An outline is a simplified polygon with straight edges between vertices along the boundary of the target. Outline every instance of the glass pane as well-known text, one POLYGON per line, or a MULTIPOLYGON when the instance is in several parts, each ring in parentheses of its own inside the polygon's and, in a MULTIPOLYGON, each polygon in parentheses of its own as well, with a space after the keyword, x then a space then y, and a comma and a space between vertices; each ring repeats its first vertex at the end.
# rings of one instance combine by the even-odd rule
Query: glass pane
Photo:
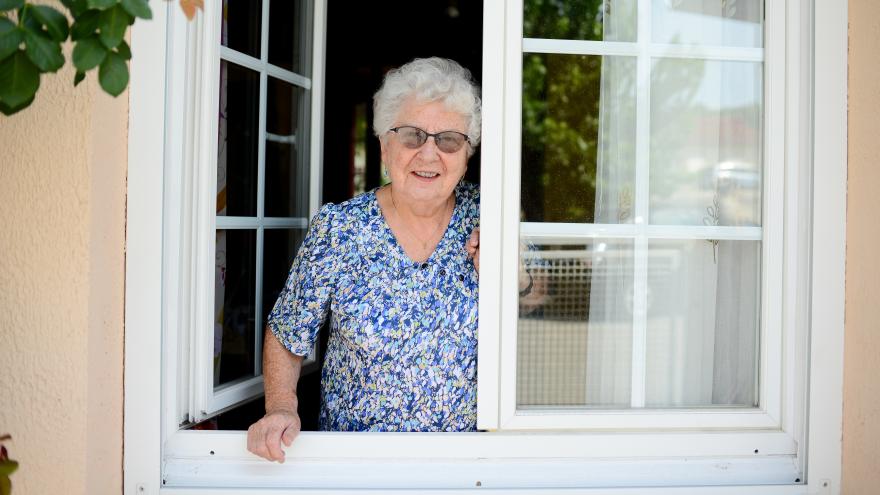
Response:
POLYGON ((635 171, 635 134, 636 130, 635 89, 636 59, 628 57, 540 54, 526 54, 523 63, 522 183, 521 188, 522 207, 525 222, 542 222, 632 223, 635 171))
MULTIPOLYGON (((520 298, 517 344, 517 403, 519 407, 532 406, 629 407, 631 385, 633 246, 632 240, 596 239, 586 244, 574 245, 530 245, 521 251, 521 264, 532 277, 532 291, 520 298)), ((521 269, 521 277, 528 277, 521 269)))
POLYGON ((240 379, 254 376, 255 352, 255 272, 256 233, 252 230, 218 230, 216 234, 214 358, 214 387, 240 379))
POLYGON ((524 0, 524 13, 523 34, 525 38, 536 38, 608 41, 637 41, 637 0, 575 0, 561 1, 539 0, 524 0))
POLYGON ((688 225, 759 226, 761 221, 762 159, 762 67, 761 63, 681 59, 658 59, 653 63, 651 95, 650 178, 650 221, 655 224, 688 225))
POLYGON ((262 6, 260 0, 239 0, 233 1, 223 0, 223 15, 221 31, 221 41, 223 45, 235 50, 260 59, 262 6))
POLYGON ((270 3, 268 57, 269 63, 308 77, 310 73, 307 55, 308 41, 311 36, 309 19, 307 17, 307 10, 308 2, 304 0, 277 0, 270 3))
POLYGON ((262 310, 261 317, 264 322, 271 311, 280 293, 283 288, 295 255, 302 241, 305 231, 301 229, 265 229, 264 235, 263 283, 262 300, 262 310))
POLYGON ((763 28, 764 6, 763 0, 652 0, 652 37, 654 42, 744 47, 763 47, 763 28))
POLYGON ((308 183, 308 178, 303 176, 305 170, 300 170, 298 163, 299 152, 304 143, 306 136, 301 130, 299 124, 301 99, 304 93, 302 89, 269 76, 267 84, 266 137, 265 180, 265 215, 271 217, 307 217, 307 199, 304 189, 308 183))
POLYGON ((221 61, 218 137, 217 182, 217 216, 256 216, 258 143, 259 97, 259 78, 258 73, 226 61, 221 61))
POLYGON ((649 242, 648 285, 646 391, 646 407, 757 406, 757 371, 758 326, 760 306, 760 241, 681 240, 677 241, 653 241, 649 242))

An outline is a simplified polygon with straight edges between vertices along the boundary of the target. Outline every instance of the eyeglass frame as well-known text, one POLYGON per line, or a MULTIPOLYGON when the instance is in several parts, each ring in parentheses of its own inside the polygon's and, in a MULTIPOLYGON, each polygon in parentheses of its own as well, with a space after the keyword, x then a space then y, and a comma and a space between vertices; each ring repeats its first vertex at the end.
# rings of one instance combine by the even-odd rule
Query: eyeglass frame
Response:
POLYGON ((427 143, 428 138, 433 137, 435 144, 440 151, 444 153, 451 154, 456 153, 461 150, 465 143, 470 146, 472 146, 470 138, 468 135, 458 131, 452 130, 441 131, 437 133, 430 133, 425 130, 415 126, 409 125, 404 125, 388 129, 388 132, 393 132, 399 136, 401 129, 408 128, 414 129, 420 132, 425 136, 423 141, 415 147, 410 147, 405 144, 403 145, 409 149, 419 149, 427 143), (437 139, 438 135, 442 138, 441 134, 453 133, 464 137, 464 142, 461 147, 458 148, 453 151, 446 151, 442 149, 438 143, 437 139))

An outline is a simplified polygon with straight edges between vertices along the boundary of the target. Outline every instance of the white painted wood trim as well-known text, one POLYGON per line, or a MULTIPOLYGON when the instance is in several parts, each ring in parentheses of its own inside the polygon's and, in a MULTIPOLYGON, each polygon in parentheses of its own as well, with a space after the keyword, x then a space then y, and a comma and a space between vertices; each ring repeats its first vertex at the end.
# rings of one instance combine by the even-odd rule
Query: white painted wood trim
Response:
POLYGON ((601 224, 524 222, 520 224, 520 232, 524 237, 562 244, 571 244, 594 238, 610 237, 619 238, 633 238, 640 235, 644 235, 651 239, 684 239, 703 240, 708 239, 731 240, 762 240, 762 228, 758 227, 682 225, 652 225, 646 226, 631 224, 601 224))
MULTIPOLYGON (((794 386, 786 387, 782 425, 798 442, 798 459, 800 470, 806 473, 808 417, 801 411, 808 411, 808 381, 809 359, 810 290, 812 209, 812 118, 813 56, 812 29, 798 29, 790 28, 786 30, 788 55, 787 92, 786 138, 788 145, 786 152, 787 190, 796 191, 786 195, 786 251, 784 255, 786 294, 784 321, 784 339, 794 339, 794 344, 784 344, 784 381, 794 386)), ((787 1, 789 26, 812 26, 813 3, 787 1)))
MULTIPOLYGON (((823 494, 819 492, 809 491, 809 487, 802 485, 744 485, 728 487, 716 486, 717 487, 631 488, 560 489, 554 492, 570 495, 736 495, 810 495, 823 494)), ((162 493, 168 495, 213 495, 217 493, 215 488, 165 488, 162 493)), ((274 490, 262 488, 230 490, 222 492, 227 495, 262 495, 280 493, 291 493, 286 489, 274 490)), ((299 495, 343 495, 352 493, 351 489, 333 490, 311 489, 297 489, 295 493, 299 495)), ((465 492, 473 493, 474 488, 458 490, 430 490, 431 495, 458 495, 465 492)), ((547 489, 540 488, 536 489, 517 489, 516 495, 540 495, 548 493, 547 489)), ((510 488, 496 488, 480 487, 480 493, 499 494, 511 494, 510 488)), ((386 489, 360 489, 356 492, 361 495, 386 495, 390 492, 386 489)), ((424 494, 425 490, 411 490, 403 489, 394 491, 394 495, 409 495, 424 494)))
MULTIPOLYGON (((504 32, 505 4, 504 0, 484 0, 483 10, 482 138, 481 143, 481 201, 480 207, 481 253, 500 253, 502 248, 502 183, 507 172, 504 154, 505 99, 504 68, 507 57, 504 32)), ((482 256, 480 266, 478 341, 477 428, 485 430, 498 429, 500 390, 501 292, 501 256, 482 256)))
MULTIPOLYGON (((647 42, 628 42, 526 38, 522 42, 523 53, 530 53, 612 56, 638 56, 643 51, 653 58, 678 58, 712 60, 737 61, 760 62, 764 60, 764 48, 748 48, 702 45, 674 44, 662 44, 647 42)), ((639 39, 644 40, 642 33, 639 33, 639 39)))
POLYGON ((505 428, 507 421, 516 413, 516 377, 518 310, 518 271, 520 252, 519 225, 520 221, 522 81, 522 44, 523 0, 506 1, 504 43, 506 58, 502 72, 504 79, 504 106, 503 137, 504 155, 501 200, 502 213, 499 251, 501 262, 501 272, 495 282, 499 284, 501 307, 500 336, 500 358, 499 428, 505 428))
POLYGON ((326 0, 313 0, 312 53, 312 66, 310 94, 311 98, 310 106, 311 116, 310 120, 309 173, 309 217, 316 215, 322 203, 323 163, 324 117, 326 50, 326 31, 327 13, 326 0))
POLYGON ((762 429, 773 430, 779 427, 778 418, 760 409, 744 409, 740 411, 725 408, 713 409, 706 408, 673 410, 641 409, 611 410, 585 410, 581 408, 533 409, 520 408, 513 417, 507 419, 503 427, 508 430, 537 431, 550 429, 565 430, 596 430, 621 431, 674 429, 679 430, 708 429, 762 429))
MULTIPOLYGON (((312 82, 309 78, 293 72, 268 63, 263 56, 259 59, 232 49, 221 45, 219 48, 219 54, 222 59, 252 70, 256 72, 265 73, 274 78, 282 80, 293 85, 306 89, 311 89, 312 82)), ((263 34, 268 36, 268 26, 264 27, 263 34)), ((260 42, 262 43, 268 43, 268 37, 260 42)), ((268 12, 263 17, 268 19, 268 12)))
POLYGON ((528 38, 522 40, 522 52, 529 53, 584 55, 621 56, 636 56, 640 53, 638 43, 628 42, 600 41, 586 40, 572 40, 528 38))
POLYGON ((632 328, 630 406, 634 408, 640 408, 645 406, 647 362, 647 340, 648 240, 645 236, 646 226, 649 218, 650 190, 650 100, 652 60, 650 56, 651 24, 651 0, 638 0, 637 8, 638 56, 636 63, 636 149, 634 205, 635 218, 633 226, 636 232, 633 242, 632 328))
POLYGON ((760 325, 755 336, 759 343, 758 368, 755 386, 758 391, 760 407, 772 417, 777 426, 781 426, 783 390, 783 305, 785 301, 782 279, 783 275, 785 246, 784 241, 785 226, 784 219, 785 193, 793 190, 786 187, 785 180, 786 69, 786 35, 787 27, 785 2, 765 2, 764 39, 767 63, 763 64, 764 85, 763 151, 763 181, 762 204, 761 283, 760 325))
POLYGON ((193 194, 179 215, 191 218, 193 242, 187 262, 194 268, 191 283, 187 286, 189 317, 178 330, 191 335, 193 361, 192 365, 193 377, 192 387, 193 407, 190 411, 190 421, 200 421, 214 412, 213 370, 214 330, 214 284, 216 257, 216 217, 218 142, 219 123, 217 106, 219 102, 221 63, 220 57, 222 10, 219 3, 214 3, 215 8, 205 10, 200 22, 190 26, 190 40, 197 45, 192 60, 185 68, 198 85, 194 89, 197 102, 195 128, 195 143, 186 143, 193 148, 192 165, 193 194))
POLYGON ((394 459, 367 460, 341 459, 330 461, 326 459, 304 460, 282 465, 268 463, 260 460, 223 462, 220 458, 207 463, 186 459, 176 459, 168 463, 165 476, 166 486, 187 487, 204 486, 206 481, 225 488, 224 493, 231 488, 306 489, 321 485, 338 490, 384 489, 396 492, 401 489, 418 490, 454 489, 467 490, 490 488, 515 490, 540 488, 549 491, 594 488, 616 489, 621 486, 645 488, 648 494, 659 481, 682 487, 752 484, 777 485, 790 484, 799 476, 795 471, 793 458, 785 456, 763 458, 711 458, 666 460, 662 461, 639 459, 613 460, 508 459, 434 460, 394 459))
MULTIPOLYGON (((707 431, 695 430, 672 432, 571 432, 549 431, 524 433, 520 432, 427 433, 327 432, 302 432, 291 447, 285 448, 288 461, 295 462, 299 459, 338 458, 377 459, 388 458, 407 459, 422 457, 433 459, 488 458, 571 458, 598 459, 639 457, 654 458, 748 456, 764 456, 790 455, 796 447, 794 440, 782 431, 707 431)), ((245 449, 246 431, 201 431, 183 430, 175 433, 168 439, 166 457, 201 457, 210 461, 210 451, 228 458, 257 459, 245 449)))
POLYGON ((792 453, 797 448, 787 435, 780 433, 658 433, 573 434, 543 433, 527 435, 512 433, 303 433, 286 452, 288 461, 283 465, 269 463, 245 452, 245 432, 181 432, 170 441, 169 450, 174 453, 166 457, 166 487, 195 486, 302 488, 378 488, 415 489, 472 488, 481 480, 481 487, 532 488, 569 488, 642 486, 646 493, 653 493, 648 487, 668 483, 680 486, 737 484, 793 484, 801 477, 792 453))
POLYGON ((283 229, 300 228, 307 228, 309 219, 292 217, 288 218, 276 217, 264 217, 261 219, 257 217, 238 217, 218 216, 216 219, 216 229, 245 229, 254 230, 258 228, 279 228, 283 229))
POLYGON ((161 410, 159 398, 162 392, 162 343, 160 330, 162 326, 162 226, 163 165, 166 159, 165 137, 166 97, 166 40, 168 19, 176 5, 154 0, 150 2, 153 20, 136 22, 131 31, 132 61, 130 65, 127 196, 126 226, 124 372, 124 419, 123 492, 127 495, 157 495, 161 486, 160 464, 161 458, 161 410))
POLYGON ((840 493, 842 440, 843 369, 845 270, 847 145, 847 118, 848 2, 836 0, 814 0, 813 48, 814 52, 813 123, 813 212, 812 275, 810 357, 808 457, 807 477, 812 488, 829 485, 828 493, 840 493))

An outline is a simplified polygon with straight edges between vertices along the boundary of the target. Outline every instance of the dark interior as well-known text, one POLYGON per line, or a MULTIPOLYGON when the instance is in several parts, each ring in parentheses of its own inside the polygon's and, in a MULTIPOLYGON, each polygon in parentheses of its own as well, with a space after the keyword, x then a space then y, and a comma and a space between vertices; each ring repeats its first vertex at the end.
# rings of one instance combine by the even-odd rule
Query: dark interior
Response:
MULTIPOLYGON (((372 131, 372 96, 379 87, 386 72, 415 58, 437 56, 454 59, 470 70, 479 83, 481 76, 482 38, 482 2, 472 0, 394 1, 380 2, 328 2, 325 120, 323 184, 323 202, 340 202, 352 197, 354 192, 354 140, 360 130, 356 125, 356 110, 360 107, 366 110, 366 191, 380 185, 380 146, 372 131)), ((479 153, 471 159, 467 179, 475 182, 479 180, 479 153)))

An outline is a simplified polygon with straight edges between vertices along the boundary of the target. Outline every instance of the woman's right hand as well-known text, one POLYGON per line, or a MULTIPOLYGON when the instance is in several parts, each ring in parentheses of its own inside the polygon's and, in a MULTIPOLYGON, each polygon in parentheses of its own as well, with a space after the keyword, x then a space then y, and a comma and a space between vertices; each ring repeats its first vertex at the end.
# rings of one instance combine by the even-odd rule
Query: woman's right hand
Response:
POLYGON ((300 431, 301 425, 300 419, 296 411, 286 410, 270 411, 261 419, 249 427, 247 438, 247 448, 252 453, 268 460, 283 463, 286 458, 281 443, 288 447, 290 446, 300 431))

